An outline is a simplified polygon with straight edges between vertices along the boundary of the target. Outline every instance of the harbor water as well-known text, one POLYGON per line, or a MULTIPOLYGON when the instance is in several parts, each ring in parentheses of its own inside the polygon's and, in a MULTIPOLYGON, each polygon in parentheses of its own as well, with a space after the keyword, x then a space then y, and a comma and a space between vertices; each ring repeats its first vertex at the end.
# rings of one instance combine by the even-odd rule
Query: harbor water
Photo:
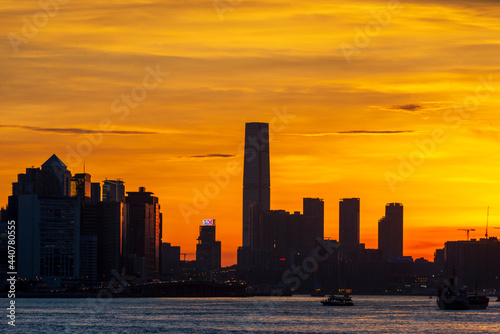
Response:
POLYGON ((407 296, 356 296, 352 296, 355 306, 347 307, 337 307, 321 306, 321 298, 305 296, 278 297, 228 298, 142 298, 125 299, 121 298, 99 299, 16 299, 16 328, 3 324, 9 329, 1 332, 24 333, 170 333, 233 333, 500 333, 500 302, 495 302, 496 298, 490 298, 490 306, 485 310, 453 311, 442 311, 437 307, 436 298, 407 296))

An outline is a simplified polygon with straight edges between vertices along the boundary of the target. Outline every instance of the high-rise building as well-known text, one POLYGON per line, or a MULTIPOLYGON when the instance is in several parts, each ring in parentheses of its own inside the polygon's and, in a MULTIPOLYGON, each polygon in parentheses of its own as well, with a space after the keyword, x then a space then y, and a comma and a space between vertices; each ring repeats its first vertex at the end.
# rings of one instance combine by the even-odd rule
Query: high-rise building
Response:
POLYGON ((54 154, 39 168, 27 168, 25 174, 19 174, 17 182, 13 183, 13 192, 9 199, 9 217, 17 222, 16 229, 23 232, 17 235, 18 257, 18 277, 25 279, 40 279, 50 286, 59 286, 64 283, 77 282, 80 278, 80 233, 81 207, 79 197, 71 197, 71 173, 63 162, 54 154))
POLYGON ((105 202, 111 201, 112 202, 121 202, 125 194, 125 190, 124 181, 118 179, 116 180, 104 180, 102 190, 102 201, 105 202))
POLYGON ((343 246, 358 246, 360 243, 360 198, 355 198, 347 199, 345 198, 339 201, 339 243, 343 246))
POLYGON ((71 196, 71 173, 63 162, 54 154, 40 167, 42 168, 27 168, 25 174, 18 174, 18 181, 12 184, 13 196, 16 196, 24 194, 34 194, 46 196, 71 196))
POLYGON ((304 228, 301 235, 305 240, 305 248, 303 248, 303 251, 308 252, 313 250, 316 245, 316 239, 324 240, 324 200, 317 198, 303 198, 303 214, 305 221, 304 228))
POLYGON ((97 204, 98 210, 98 227, 97 231, 98 241, 98 252, 99 256, 98 263, 98 272, 100 279, 105 280, 110 279, 116 275, 115 271, 121 274, 123 270, 122 256, 123 252, 123 202, 102 202, 97 204))
POLYGON ((29 280, 38 278, 52 286, 57 286, 65 282, 74 281, 80 278, 80 205, 78 197, 46 197, 33 194, 29 195, 20 195, 18 199, 18 230, 23 232, 18 234, 18 256, 19 262, 18 277, 29 280))
POLYGON ((245 148, 244 165, 243 188, 243 247, 250 247, 250 229, 249 208, 251 204, 257 203, 260 211, 262 212, 270 209, 270 174, 269 151, 269 125, 266 123, 246 123, 245 134, 245 148))
POLYGON ((221 242, 216 240, 216 232, 215 219, 206 219, 200 227, 200 233, 198 239, 198 243, 196 249, 196 263, 199 268, 203 270, 210 270, 219 269, 221 266, 221 242))
POLYGON ((81 202, 91 202, 91 175, 86 173, 80 173, 74 175, 71 179, 71 196, 76 196, 80 197, 81 202))
POLYGON ((160 234, 162 221, 161 223, 160 204, 159 206, 158 197, 152 196, 153 192, 146 192, 145 187, 140 187, 138 192, 128 192, 125 198, 124 219, 124 234, 123 238, 124 246, 124 260, 127 273, 131 274, 146 280, 150 280, 154 279, 158 276, 160 268, 160 256, 161 238, 160 234))
POLYGON ((101 201, 101 186, 99 182, 92 182, 91 185, 91 202, 93 203, 97 203, 101 201))
POLYGON ((386 205, 385 212, 385 217, 379 220, 378 229, 378 247, 380 251, 381 260, 387 260, 395 258, 400 260, 403 256, 403 205, 399 203, 390 203, 386 205))
POLYGON ((57 195, 62 196, 71 196, 71 172, 67 170, 67 167, 54 153, 41 167, 42 172, 48 173, 50 175, 54 175, 56 182, 52 182, 52 178, 50 184, 56 184, 59 190, 57 195))
POLYGON ((479 240, 473 239, 469 241, 449 241, 445 243, 444 251, 445 259, 445 279, 454 275, 458 276, 459 284, 468 286, 471 289, 500 289, 500 241, 495 237, 489 237, 488 239, 482 238, 479 240))

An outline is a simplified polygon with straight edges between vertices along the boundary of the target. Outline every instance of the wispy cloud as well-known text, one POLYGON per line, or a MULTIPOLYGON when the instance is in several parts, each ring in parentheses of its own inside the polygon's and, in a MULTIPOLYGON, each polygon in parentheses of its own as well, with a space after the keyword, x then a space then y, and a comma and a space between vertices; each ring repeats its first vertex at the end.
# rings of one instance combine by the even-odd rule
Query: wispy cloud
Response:
POLYGON ((127 135, 136 135, 157 134, 160 132, 148 131, 139 131, 117 130, 94 130, 79 128, 57 128, 41 127, 18 125, 0 125, 0 128, 13 128, 20 129, 37 132, 41 132, 63 134, 90 134, 97 133, 104 134, 127 135))
POLYGON ((234 157, 234 155, 226 154, 208 154, 204 155, 198 155, 190 156, 190 158, 224 158, 234 157))
POLYGON ((418 104, 407 104, 405 105, 393 106, 392 109, 401 110, 414 111, 418 110, 422 108, 422 106, 418 104))
POLYGON ((295 134, 299 136, 312 137, 334 136, 337 135, 386 135, 397 134, 414 133, 418 131, 412 130, 350 130, 348 131, 343 131, 324 133, 301 134, 295 134))
POLYGON ((193 155, 189 156, 170 156, 166 157, 163 159, 158 160, 155 162, 172 162, 191 161, 200 161, 212 159, 220 159, 231 158, 236 157, 236 155, 226 154, 214 153, 216 154, 193 155))

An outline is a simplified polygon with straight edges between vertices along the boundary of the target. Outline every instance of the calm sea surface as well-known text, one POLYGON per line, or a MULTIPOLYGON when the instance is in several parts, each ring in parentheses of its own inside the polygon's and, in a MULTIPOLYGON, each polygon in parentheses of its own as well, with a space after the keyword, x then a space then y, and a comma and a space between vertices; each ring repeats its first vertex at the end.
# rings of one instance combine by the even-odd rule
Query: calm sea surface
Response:
POLYGON ((355 307, 330 307, 322 306, 318 297, 295 296, 279 298, 262 297, 250 298, 173 299, 169 298, 153 299, 16 299, 16 326, 14 330, 6 329, 6 316, 4 316, 1 332, 28 333, 500 333, 500 303, 491 298, 489 309, 472 311, 442 311, 438 309, 435 298, 402 296, 353 296, 355 307))

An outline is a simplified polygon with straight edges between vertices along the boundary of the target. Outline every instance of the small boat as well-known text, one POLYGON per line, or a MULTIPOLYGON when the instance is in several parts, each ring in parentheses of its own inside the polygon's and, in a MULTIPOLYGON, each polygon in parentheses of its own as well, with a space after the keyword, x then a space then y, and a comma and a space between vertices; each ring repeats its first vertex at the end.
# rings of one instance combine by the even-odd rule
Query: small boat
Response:
POLYGON ((324 300, 320 302, 325 306, 354 306, 354 305, 350 296, 346 294, 347 295, 341 296, 337 296, 333 295, 324 300))

